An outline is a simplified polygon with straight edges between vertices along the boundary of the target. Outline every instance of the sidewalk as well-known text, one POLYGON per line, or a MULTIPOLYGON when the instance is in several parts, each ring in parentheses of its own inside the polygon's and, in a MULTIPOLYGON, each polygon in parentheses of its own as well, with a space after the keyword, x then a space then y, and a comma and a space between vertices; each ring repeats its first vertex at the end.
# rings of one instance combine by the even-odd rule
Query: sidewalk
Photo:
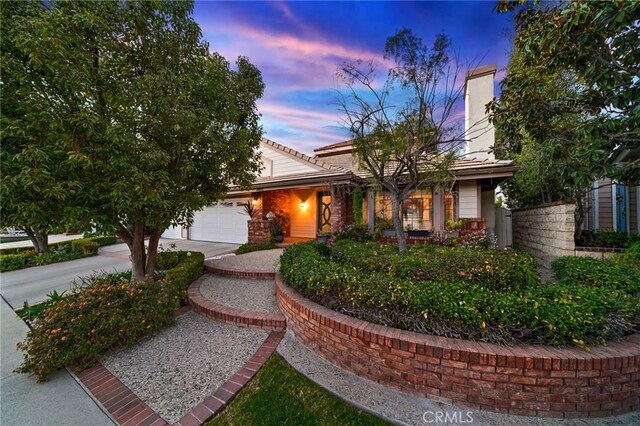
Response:
POLYGON ((115 424, 103 412, 66 370, 61 370, 52 376, 50 380, 38 385, 32 377, 22 374, 14 373, 13 369, 19 366, 24 355, 16 349, 16 344, 24 339, 29 329, 15 314, 7 303, 3 299, 0 303, 0 333, 1 337, 0 356, 0 425, 27 426, 45 425, 50 426, 83 426, 87 425, 98 426, 115 424))

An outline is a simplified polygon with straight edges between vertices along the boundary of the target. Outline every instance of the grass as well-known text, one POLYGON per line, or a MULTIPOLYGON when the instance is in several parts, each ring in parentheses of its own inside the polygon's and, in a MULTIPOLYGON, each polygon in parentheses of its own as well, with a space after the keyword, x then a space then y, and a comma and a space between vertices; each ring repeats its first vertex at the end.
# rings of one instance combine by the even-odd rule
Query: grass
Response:
POLYGON ((298 426, 307 425, 387 425, 384 421, 370 414, 353 407, 337 397, 322 389, 293 369, 279 355, 274 354, 267 361, 256 376, 225 410, 209 422, 205 426, 234 425, 294 425, 298 426))

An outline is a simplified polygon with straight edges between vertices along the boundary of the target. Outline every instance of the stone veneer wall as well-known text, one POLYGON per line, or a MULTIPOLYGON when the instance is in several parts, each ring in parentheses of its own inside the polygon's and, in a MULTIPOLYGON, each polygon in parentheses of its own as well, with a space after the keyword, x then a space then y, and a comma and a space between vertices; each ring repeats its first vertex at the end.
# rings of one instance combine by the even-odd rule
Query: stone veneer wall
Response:
POLYGON ((276 274, 276 283, 278 304, 287 321, 287 328, 303 343, 329 361, 360 376, 420 397, 471 409, 530 416, 564 418, 609 416, 640 409, 640 335, 635 333, 622 342, 612 342, 605 346, 594 347, 589 351, 573 348, 526 345, 507 346, 427 335, 381 326, 343 315, 312 302, 283 284, 281 275, 276 274))
POLYGON ((270 237, 269 224, 269 220, 258 219, 248 220, 248 243, 265 243, 269 242, 270 237))
POLYGON ((564 203, 552 203, 536 207, 512 211, 513 241, 513 247, 531 253, 541 265, 547 268, 554 259, 563 256, 573 256, 575 247, 574 239, 575 223, 575 205, 564 203))

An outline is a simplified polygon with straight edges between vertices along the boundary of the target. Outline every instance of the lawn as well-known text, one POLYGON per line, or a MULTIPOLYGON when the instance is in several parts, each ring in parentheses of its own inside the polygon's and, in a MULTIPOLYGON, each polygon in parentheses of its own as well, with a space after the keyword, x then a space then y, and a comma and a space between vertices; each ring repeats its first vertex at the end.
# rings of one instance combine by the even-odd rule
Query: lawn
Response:
POLYGON ((384 421, 370 414, 353 407, 342 400, 322 389, 293 369, 279 355, 273 354, 255 377, 224 411, 211 420, 206 426, 230 425, 294 425, 298 426, 307 425, 387 425, 384 421))

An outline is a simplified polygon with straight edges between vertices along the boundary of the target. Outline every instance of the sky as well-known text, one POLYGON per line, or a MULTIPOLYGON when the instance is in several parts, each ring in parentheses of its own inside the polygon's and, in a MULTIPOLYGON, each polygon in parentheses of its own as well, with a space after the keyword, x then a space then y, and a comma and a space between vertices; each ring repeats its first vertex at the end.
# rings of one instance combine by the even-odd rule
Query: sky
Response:
MULTIPOLYGON (((196 1, 194 15, 212 51, 217 51, 232 63, 240 56, 246 56, 260 70, 266 87, 263 98, 257 102, 265 137, 313 156, 314 148, 350 139, 338 107, 338 91, 343 89, 335 75, 340 64, 373 60, 378 64, 380 77, 385 77, 387 67, 382 61, 385 39, 404 27, 409 28, 430 46, 439 32, 450 36, 453 48, 463 63, 474 63, 478 65, 497 64, 496 85, 504 75, 511 43, 512 25, 510 16, 498 14, 492 11, 496 1, 458 1, 440 2, 418 1, 336 2, 306 1, 288 2, 196 1)), ((463 114, 464 107, 460 101, 458 114, 463 114)))

